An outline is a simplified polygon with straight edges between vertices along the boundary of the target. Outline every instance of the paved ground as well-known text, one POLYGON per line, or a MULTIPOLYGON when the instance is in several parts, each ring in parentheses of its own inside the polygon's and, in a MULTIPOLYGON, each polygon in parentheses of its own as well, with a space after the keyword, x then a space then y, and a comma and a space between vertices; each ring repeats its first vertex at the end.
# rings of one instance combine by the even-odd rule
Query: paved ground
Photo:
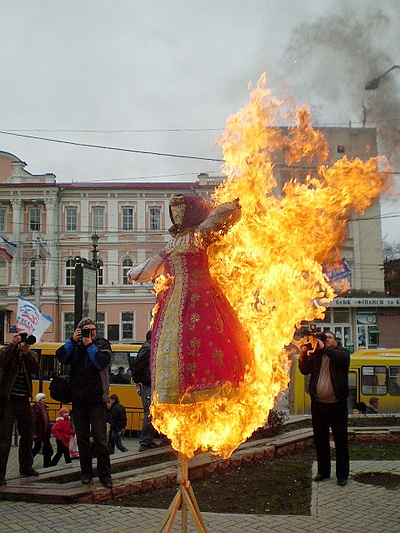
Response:
MULTIPOLYGON (((359 483, 351 479, 346 487, 338 487, 335 480, 331 479, 318 484, 313 482, 311 516, 282 516, 270 515, 260 516, 236 514, 202 513, 208 533, 251 533, 255 532, 292 533, 334 533, 400 533, 400 488, 393 490, 359 483)), ((4 501, 0 500, 0 533, 52 533, 108 533, 112 532, 125 533, 150 533, 156 531, 165 513, 165 510, 130 508, 88 504, 55 505, 4 501)), ((351 474, 359 472, 388 472, 400 474, 400 457, 398 461, 357 461, 351 463, 351 474)), ((8 474, 18 473, 17 456, 17 448, 13 447, 9 463, 8 474)), ((137 440, 124 439, 126 446, 131 450, 137 449, 137 440)), ((176 533, 182 530, 179 515, 172 530, 176 533)), ((42 456, 35 458, 34 466, 40 469, 42 456)), ((189 518, 188 532, 192 533, 197 531, 189 518)))

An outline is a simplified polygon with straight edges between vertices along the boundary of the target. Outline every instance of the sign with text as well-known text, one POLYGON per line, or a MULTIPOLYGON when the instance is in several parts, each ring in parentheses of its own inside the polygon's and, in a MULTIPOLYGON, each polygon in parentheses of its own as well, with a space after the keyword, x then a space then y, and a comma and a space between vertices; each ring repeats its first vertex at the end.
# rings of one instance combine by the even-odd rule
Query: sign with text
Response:
POLYGON ((75 311, 74 313, 75 327, 83 317, 89 317, 96 321, 97 315, 97 268, 93 263, 76 256, 75 261, 75 311))

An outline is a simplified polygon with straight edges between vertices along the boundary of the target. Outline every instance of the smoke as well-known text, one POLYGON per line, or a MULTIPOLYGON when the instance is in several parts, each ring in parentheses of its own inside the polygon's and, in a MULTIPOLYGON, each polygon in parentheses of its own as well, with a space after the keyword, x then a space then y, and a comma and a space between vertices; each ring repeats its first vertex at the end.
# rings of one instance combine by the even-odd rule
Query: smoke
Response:
POLYGON ((322 125, 330 125, 362 127, 377 127, 381 154, 385 153, 393 166, 398 170, 400 166, 400 69, 395 69, 382 78, 378 88, 372 91, 365 90, 365 85, 372 79, 382 75, 394 65, 400 65, 400 56, 398 42, 398 34, 400 19, 400 3, 384 0, 377 5, 369 0, 354 0, 350 3, 342 1, 334 3, 331 12, 309 22, 299 25, 293 32, 285 54, 284 78, 298 100, 303 100, 310 105, 315 121, 322 125))

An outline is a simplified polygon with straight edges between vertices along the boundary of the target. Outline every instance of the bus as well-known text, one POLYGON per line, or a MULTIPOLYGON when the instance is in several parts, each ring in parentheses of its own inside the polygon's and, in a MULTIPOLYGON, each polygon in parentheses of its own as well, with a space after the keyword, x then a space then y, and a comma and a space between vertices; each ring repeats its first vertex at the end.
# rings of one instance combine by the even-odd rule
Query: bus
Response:
MULTIPOLYGON (((120 367, 124 367, 124 372, 129 375, 128 370, 133 367, 137 354, 142 344, 138 343, 132 344, 112 344, 112 352, 110 382, 110 394, 117 394, 121 404, 125 407, 127 415, 127 423, 126 430, 132 432, 137 432, 141 430, 143 419, 143 409, 141 399, 137 392, 135 383, 131 379, 125 384, 112 383, 112 379, 120 367)), ((65 343, 49 342, 32 344, 31 349, 37 353, 40 368, 39 375, 33 375, 33 400, 38 392, 43 392, 46 396, 46 402, 49 408, 50 421, 54 421, 58 414, 61 404, 52 399, 49 392, 49 387, 51 379, 56 375, 62 373, 62 366, 57 359, 55 354, 57 349, 65 343)))
MULTIPOLYGON (((371 396, 379 398, 379 414, 394 413, 400 413, 400 349, 381 349, 364 349, 354 352, 351 356, 349 372, 349 387, 348 410, 352 414, 354 404, 361 401, 367 404, 371 396)), ((311 414, 311 401, 308 392, 309 376, 305 376, 300 373, 298 365, 298 354, 292 356, 291 377, 288 394, 289 400, 289 413, 294 414, 311 414)))

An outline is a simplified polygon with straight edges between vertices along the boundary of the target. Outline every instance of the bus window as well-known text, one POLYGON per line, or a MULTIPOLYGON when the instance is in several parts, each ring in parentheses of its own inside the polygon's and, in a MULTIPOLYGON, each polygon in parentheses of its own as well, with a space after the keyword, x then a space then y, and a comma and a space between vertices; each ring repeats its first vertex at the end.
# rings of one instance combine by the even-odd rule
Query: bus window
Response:
POLYGON ((348 413, 352 413, 354 405, 357 401, 357 372, 353 371, 349 371, 348 376, 349 389, 348 406, 348 413))
POLYGON ((111 369, 110 382, 120 384, 131 384, 130 358, 130 353, 126 351, 113 351, 111 359, 111 369))
POLYGON ((374 395, 386 395, 388 391, 387 380, 387 368, 384 366, 362 366, 361 381, 361 390, 362 394, 367 396, 374 395))
POLYGON ((390 366, 389 369, 389 394, 393 396, 400 396, 400 366, 390 366))

